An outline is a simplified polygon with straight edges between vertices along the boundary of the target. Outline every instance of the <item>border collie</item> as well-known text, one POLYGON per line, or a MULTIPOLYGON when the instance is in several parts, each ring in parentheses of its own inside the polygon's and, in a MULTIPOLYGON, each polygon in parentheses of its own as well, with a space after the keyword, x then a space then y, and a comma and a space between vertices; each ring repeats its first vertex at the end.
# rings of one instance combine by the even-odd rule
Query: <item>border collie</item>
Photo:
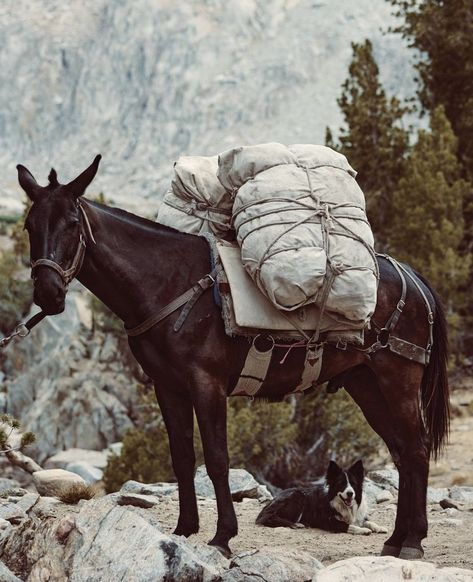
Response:
POLYGON ((335 461, 330 461, 325 478, 325 483, 302 487, 297 487, 282 491, 269 504, 265 506, 256 519, 256 524, 271 527, 313 527, 335 532, 365 535, 373 533, 387 533, 387 529, 367 520, 367 505, 362 495, 363 491, 364 469, 361 459, 345 471, 335 461))

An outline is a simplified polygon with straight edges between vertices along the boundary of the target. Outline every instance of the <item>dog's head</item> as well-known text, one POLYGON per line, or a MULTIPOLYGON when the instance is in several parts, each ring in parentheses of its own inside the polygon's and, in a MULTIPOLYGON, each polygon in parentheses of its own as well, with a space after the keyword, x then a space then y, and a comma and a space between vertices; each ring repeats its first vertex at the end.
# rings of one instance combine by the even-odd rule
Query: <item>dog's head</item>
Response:
POLYGON ((326 482, 328 489, 328 496, 331 501, 336 499, 342 502, 348 508, 354 507, 355 502, 358 507, 361 503, 364 474, 364 469, 362 461, 360 459, 347 470, 343 470, 335 461, 330 461, 326 475, 326 482))

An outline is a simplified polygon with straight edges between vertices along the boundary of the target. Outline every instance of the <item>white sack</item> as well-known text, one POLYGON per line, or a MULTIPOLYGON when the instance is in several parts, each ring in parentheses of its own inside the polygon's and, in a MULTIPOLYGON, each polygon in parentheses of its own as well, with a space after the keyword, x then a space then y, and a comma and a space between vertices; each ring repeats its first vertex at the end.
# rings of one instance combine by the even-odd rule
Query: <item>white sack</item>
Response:
POLYGON ((230 228, 231 211, 233 202, 229 194, 217 177, 218 157, 186 156, 179 158, 174 167, 174 176, 171 190, 166 194, 158 212, 157 221, 162 224, 175 228, 181 231, 196 234, 210 231, 219 236, 224 235, 230 228))
POLYGON ((344 156, 324 146, 306 145, 284 146, 280 144, 263 144, 258 146, 242 147, 226 152, 219 157, 218 178, 235 195, 233 218, 244 266, 259 287, 277 308, 290 311, 313 302, 356 322, 368 320, 374 311, 377 291, 377 265, 374 257, 372 232, 366 218, 364 195, 354 179, 356 174, 344 156), (325 298, 326 283, 332 272, 335 277, 325 298), (322 222, 329 233, 327 239, 322 222))

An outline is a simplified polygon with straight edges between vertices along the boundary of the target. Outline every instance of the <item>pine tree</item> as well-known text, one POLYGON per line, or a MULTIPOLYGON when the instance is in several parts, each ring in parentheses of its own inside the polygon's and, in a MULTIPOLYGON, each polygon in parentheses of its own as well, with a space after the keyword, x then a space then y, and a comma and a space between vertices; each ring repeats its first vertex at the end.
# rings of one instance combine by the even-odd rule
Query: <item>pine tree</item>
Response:
POLYGON ((379 70, 373 55, 373 46, 368 39, 362 44, 352 44, 353 58, 349 68, 349 76, 342 86, 342 94, 337 101, 341 109, 346 127, 340 129, 339 144, 335 143, 328 128, 325 143, 345 154, 349 161, 358 172, 357 179, 366 196, 368 216, 378 241, 378 246, 384 248, 390 227, 392 208, 391 196, 403 171, 403 160, 409 143, 409 133, 402 125, 402 119, 407 110, 395 97, 388 98, 379 80, 379 70))
POLYGON ((473 2, 468 0, 390 0, 391 4, 398 8, 397 16, 403 20, 397 29, 417 51, 419 78, 418 96, 425 112, 429 112, 439 105, 443 105, 447 117, 458 140, 458 148, 457 153, 463 169, 462 174, 470 183, 463 200, 464 232, 460 250, 471 268, 468 278, 464 286, 466 301, 463 311, 463 319, 473 321, 473 296, 470 291, 473 284, 473 262, 471 258, 473 251, 473 2))
POLYGON ((432 112, 430 122, 430 131, 419 131, 418 140, 406 161, 405 171, 393 196, 393 226, 390 238, 391 249, 396 258, 409 262, 413 267, 429 279, 451 309, 459 309, 459 290, 468 275, 469 261, 461 255, 460 248, 464 232, 464 222, 462 208, 463 202, 468 192, 469 184, 461 178, 461 167, 456 156, 457 140, 447 119, 443 107, 439 106, 432 112))
POLYGON ((396 0, 390 0, 392 4, 398 8, 397 16, 402 18, 404 22, 396 29, 409 41, 410 45, 419 50, 417 68, 420 74, 418 95, 424 110, 429 112, 439 105, 443 105, 448 119, 459 142, 458 153, 464 168, 466 177, 473 180, 473 2, 469 0, 396 0))

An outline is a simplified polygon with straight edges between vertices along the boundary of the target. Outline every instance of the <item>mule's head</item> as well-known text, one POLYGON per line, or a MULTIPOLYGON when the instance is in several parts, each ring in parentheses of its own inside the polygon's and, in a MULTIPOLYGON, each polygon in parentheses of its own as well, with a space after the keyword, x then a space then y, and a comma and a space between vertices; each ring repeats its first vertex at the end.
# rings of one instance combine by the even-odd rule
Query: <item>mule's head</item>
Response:
POLYGON ((34 301, 48 316, 63 312, 68 280, 63 274, 73 266, 81 241, 83 226, 79 200, 95 176, 101 159, 100 154, 87 169, 68 184, 59 184, 55 170, 51 169, 48 186, 41 187, 27 168, 21 165, 17 166, 19 183, 31 201, 32 205, 26 218, 24 226, 29 235, 30 247, 30 258, 33 266, 32 275, 34 282, 34 301))

